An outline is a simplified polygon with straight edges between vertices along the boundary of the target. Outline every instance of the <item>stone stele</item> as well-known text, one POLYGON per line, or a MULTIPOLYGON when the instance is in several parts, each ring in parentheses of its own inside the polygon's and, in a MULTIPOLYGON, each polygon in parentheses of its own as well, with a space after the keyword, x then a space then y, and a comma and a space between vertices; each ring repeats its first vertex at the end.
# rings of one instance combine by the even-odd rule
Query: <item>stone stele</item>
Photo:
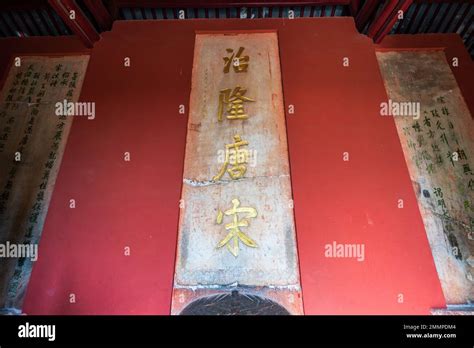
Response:
POLYGON ((276 32, 240 33, 221 33, 196 34, 186 149, 184 169, 177 255, 174 284, 175 289, 219 288, 233 286, 260 287, 290 289, 299 291, 299 275, 285 121, 277 36, 276 32), (217 247, 231 230, 226 230, 226 225, 234 222, 233 215, 223 215, 222 222, 218 223, 219 211, 224 212, 232 208, 236 198, 242 207, 254 208, 257 216, 239 213, 237 221, 246 220, 239 230, 257 244, 249 247, 239 239, 238 255, 234 255, 226 246, 217 247), (224 164, 226 145, 234 144, 236 135, 249 144, 240 147, 247 150, 249 155, 245 163, 246 171, 242 176, 233 179, 227 171, 219 180, 215 178, 224 164), (239 86, 244 98, 235 107, 241 107, 240 113, 249 116, 244 119, 228 119, 232 115, 231 100, 224 98, 222 119, 217 118, 223 90, 233 91, 239 86), (248 56, 246 71, 237 72, 231 64, 228 73, 224 72, 226 57, 236 56, 242 47, 239 64, 246 64, 242 58, 248 56))

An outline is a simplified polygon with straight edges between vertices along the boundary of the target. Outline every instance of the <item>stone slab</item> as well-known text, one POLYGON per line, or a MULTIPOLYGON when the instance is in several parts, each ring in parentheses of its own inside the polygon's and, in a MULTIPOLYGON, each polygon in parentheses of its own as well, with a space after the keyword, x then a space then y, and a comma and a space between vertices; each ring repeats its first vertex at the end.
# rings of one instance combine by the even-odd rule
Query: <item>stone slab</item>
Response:
POLYGON ((298 265, 292 207, 290 194, 291 190, 289 177, 284 176, 277 178, 249 178, 230 183, 200 187, 190 187, 186 184, 183 189, 184 207, 181 212, 175 281, 177 285, 197 286, 202 285, 225 285, 236 283, 243 285, 263 286, 267 285, 278 286, 299 285, 298 265), (224 247, 217 248, 218 243, 228 234, 223 225, 232 221, 229 217, 224 218, 223 224, 217 224, 216 220, 219 210, 224 211, 232 207, 231 200, 238 198, 242 206, 256 208, 258 216, 249 220, 249 226, 240 229, 256 242, 258 247, 249 247, 240 242, 240 250, 237 258, 224 247))
POLYGON ((471 302, 474 298, 474 269, 469 261, 474 252, 474 141, 474 125, 469 111, 446 59, 443 51, 427 51, 405 52, 378 52, 377 56, 389 98, 396 102, 416 102, 420 104, 420 115, 418 120, 408 116, 394 116, 397 129, 409 171, 444 294, 447 304, 458 304, 471 302))
MULTIPOLYGON (((250 305, 256 305, 255 314, 278 309, 278 302, 293 314, 303 314, 288 155, 277 33, 273 32, 243 33, 220 33, 196 35, 182 194, 172 308, 172 314, 178 314, 189 304, 212 303, 214 295, 221 296, 231 303, 238 302, 241 308, 234 308, 237 313, 247 312, 250 305), (245 154, 242 158, 228 156, 235 143, 240 143, 240 152, 231 155, 245 154), (234 66, 225 64, 236 60, 238 64, 234 66), (228 168, 239 169, 234 172, 228 168)), ((219 311, 220 302, 212 309, 219 311)))
MULTIPOLYGON (((191 95, 184 172, 184 179, 208 182, 219 170, 222 165, 219 161, 219 150, 224 150, 226 144, 233 143, 233 137, 237 134, 241 135, 242 139, 249 142, 248 150, 256 151, 256 163, 252 158, 247 169, 246 177, 289 175, 289 166, 284 113, 277 37, 276 33, 253 33, 249 34, 222 35, 214 34, 200 34, 196 36, 191 95), (245 95, 255 101, 244 103, 244 110, 248 117, 244 120, 230 120, 225 118, 218 123, 219 94, 223 89, 233 89, 237 86, 247 89, 245 95), (243 56, 249 55, 248 72, 234 73, 231 68, 229 73, 223 73, 224 59, 227 47, 238 51, 238 47, 244 47, 243 56)), ((227 175, 222 180, 231 180, 227 175)))
MULTIPOLYGON (((59 57, 35 56, 22 56, 20 66, 12 65, 0 95, 0 243, 8 242, 18 244, 37 245, 40 240, 51 197, 72 122, 72 117, 60 116, 56 114, 56 103, 66 100, 73 102, 78 101, 89 59, 88 55, 59 57), (20 160, 15 160, 16 154, 21 154, 20 160)), ((0 258, 0 307, 5 307, 21 309, 34 261, 27 258, 22 263, 16 258, 0 258)))

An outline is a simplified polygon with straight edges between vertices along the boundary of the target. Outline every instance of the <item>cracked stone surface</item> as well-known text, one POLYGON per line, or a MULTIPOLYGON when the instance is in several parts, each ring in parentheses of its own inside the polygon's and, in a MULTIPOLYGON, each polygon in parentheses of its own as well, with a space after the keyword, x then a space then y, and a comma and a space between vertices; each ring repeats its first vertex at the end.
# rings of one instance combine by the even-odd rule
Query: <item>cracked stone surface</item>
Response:
MULTIPOLYGON (((175 289, 214 288, 231 284, 254 287, 266 287, 299 288, 299 275, 289 167, 277 35, 274 31, 269 33, 196 34, 192 87, 182 191, 182 207, 180 215, 178 246, 175 276, 175 289), (238 199, 241 207, 250 207, 256 209, 257 217, 247 218, 248 226, 239 227, 241 231, 256 243, 258 247, 249 247, 239 240, 239 252, 236 257, 225 247, 217 247, 229 232, 224 226, 234 221, 231 216, 224 216, 221 224, 217 223, 218 212, 232 209, 232 199, 238 199), (247 141, 250 154, 246 172, 242 178, 234 180, 226 173, 219 181, 212 180, 223 164, 218 151, 224 152, 226 144, 233 144, 235 135, 240 135, 242 140, 247 141), (255 101, 242 104, 249 119, 218 121, 219 91, 229 88, 233 89, 237 86, 247 89, 245 95, 255 101), (247 72, 237 73, 231 68, 229 73, 223 73, 224 57, 228 57, 227 48, 235 51, 244 46, 243 56, 248 55, 250 59, 247 72)), ((239 221, 245 218, 245 214, 239 213, 239 221)))
POLYGON ((242 285, 283 285, 298 284, 297 254, 294 235, 293 212, 290 203, 290 182, 288 176, 280 178, 263 178, 239 180, 231 184, 200 187, 184 187, 185 206, 182 210, 182 218, 180 222, 181 237, 179 243, 176 282, 181 285, 197 285, 230 284, 236 282, 242 285), (242 206, 256 208, 258 216, 249 220, 249 226, 240 229, 257 243, 258 248, 251 248, 240 242, 239 256, 235 257, 224 247, 217 249, 217 244, 228 234, 223 225, 232 221, 230 217, 224 218, 224 224, 217 224, 216 219, 219 209, 223 211, 232 208, 231 200, 237 196, 242 206))
MULTIPOLYGON (((183 178, 199 181, 211 180, 221 167, 218 154, 225 149, 225 145, 233 143, 233 136, 237 134, 244 140, 249 142, 247 149, 256 152, 256 158, 251 158, 245 177, 289 175, 286 133, 284 114, 277 38, 275 33, 259 33, 257 34, 221 35, 197 35, 196 39, 192 86, 184 171, 183 178), (245 120, 229 120, 224 118, 223 122, 218 122, 219 91, 240 86, 248 90, 244 95, 256 101, 244 103, 244 108, 249 117, 245 120), (223 73, 223 59, 226 55, 226 48, 238 49, 240 46, 245 48, 243 55, 250 55, 249 68, 246 73, 223 73)), ((222 179, 230 180, 227 175, 222 179)))
POLYGON ((443 52, 439 51, 420 52, 377 52, 377 56, 389 98, 394 101, 407 101, 420 103, 420 117, 417 121, 412 117, 394 117, 401 143, 436 266, 447 304, 469 303, 474 299, 474 269, 470 261, 474 252, 474 244, 471 238, 474 226, 474 132, 472 118, 443 52), (458 160, 450 161, 455 151, 459 155, 458 160))

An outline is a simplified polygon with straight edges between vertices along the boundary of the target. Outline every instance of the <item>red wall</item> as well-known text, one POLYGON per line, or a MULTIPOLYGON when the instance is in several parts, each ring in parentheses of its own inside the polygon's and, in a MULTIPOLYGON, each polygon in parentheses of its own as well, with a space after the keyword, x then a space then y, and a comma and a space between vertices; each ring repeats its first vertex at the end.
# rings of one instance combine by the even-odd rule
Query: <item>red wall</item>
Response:
MULTIPOLYGON (((295 114, 287 116, 287 125, 299 252, 305 310, 307 314, 399 313, 424 314, 431 308, 445 305, 393 120, 378 116, 380 104, 386 97, 372 42, 364 36, 357 34, 351 18, 323 18, 294 20, 213 20, 116 22, 112 32, 107 32, 91 51, 91 57, 81 96, 82 101, 96 101, 96 120, 78 119, 74 122, 50 207, 40 247, 40 257, 34 268, 23 311, 32 314, 168 314, 170 307, 187 118, 178 113, 178 106, 189 102, 195 30, 278 29, 285 103, 295 105, 295 114), (340 243, 366 243, 366 262, 324 258, 324 245, 334 240, 340 243), (123 246, 131 246, 131 257, 123 256, 123 246), (76 294, 77 304, 68 303, 69 292, 76 294), (131 152, 131 163, 123 162, 124 151, 131 152), (77 209, 68 209, 68 201, 76 198, 77 209), (123 66, 123 57, 131 57, 131 68, 123 66), (350 162, 343 162, 341 154, 346 151, 350 153, 350 162), (396 208, 399 197, 405 200, 405 209, 396 208), (343 56, 350 58, 350 67, 342 67, 343 56), (404 293, 404 304, 397 303, 398 293, 404 293)), ((0 64, 12 51, 31 52, 63 52, 76 50, 76 41, 66 49, 62 43, 68 39, 50 39, 38 46, 36 39, 0 40, 0 64)), ((470 84, 465 79, 461 87, 466 91, 470 84)))

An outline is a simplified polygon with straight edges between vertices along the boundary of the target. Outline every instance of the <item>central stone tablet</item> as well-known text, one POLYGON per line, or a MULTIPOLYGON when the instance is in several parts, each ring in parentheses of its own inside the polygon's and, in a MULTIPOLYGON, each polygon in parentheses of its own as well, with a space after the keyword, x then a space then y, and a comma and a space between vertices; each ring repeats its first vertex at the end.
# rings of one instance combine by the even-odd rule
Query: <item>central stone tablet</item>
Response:
POLYGON ((302 313, 301 297, 293 209, 277 36, 275 32, 255 33, 227 33, 197 34, 195 48, 182 195, 172 313, 177 314, 189 303, 202 296, 229 292, 243 287, 255 294, 271 297, 293 313, 302 313))

